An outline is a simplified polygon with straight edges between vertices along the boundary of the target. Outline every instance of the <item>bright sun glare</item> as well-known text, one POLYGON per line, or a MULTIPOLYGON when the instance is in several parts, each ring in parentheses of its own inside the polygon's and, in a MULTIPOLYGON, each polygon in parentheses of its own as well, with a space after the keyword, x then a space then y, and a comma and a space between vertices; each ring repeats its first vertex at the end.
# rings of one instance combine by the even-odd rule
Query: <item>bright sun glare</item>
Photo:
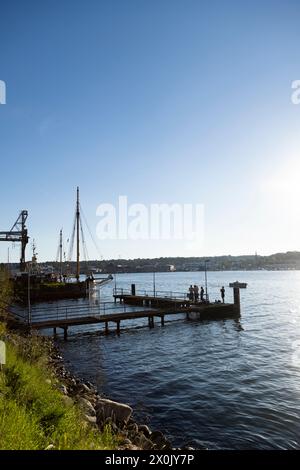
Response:
POLYGON ((300 202, 300 159, 294 160, 285 165, 271 177, 263 182, 263 190, 270 193, 274 196, 297 199, 295 202, 300 202))

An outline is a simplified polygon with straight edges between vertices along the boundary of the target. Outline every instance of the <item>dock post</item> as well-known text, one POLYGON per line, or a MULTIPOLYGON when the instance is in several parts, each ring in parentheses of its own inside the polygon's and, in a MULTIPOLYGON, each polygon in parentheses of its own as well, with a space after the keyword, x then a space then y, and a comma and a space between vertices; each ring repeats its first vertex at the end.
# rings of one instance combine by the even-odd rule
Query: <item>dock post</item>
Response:
POLYGON ((108 323, 106 320, 105 325, 105 333, 108 334, 109 332, 108 323))
POLYGON ((148 322, 149 328, 154 328, 154 318, 153 316, 149 316, 148 318, 148 322))
POLYGON ((161 326, 164 326, 164 315, 162 315, 161 318, 161 326))
POLYGON ((134 296, 136 295, 136 288, 135 284, 131 284, 131 295, 134 296))
POLYGON ((66 341, 68 336, 67 331, 68 331, 68 327, 66 325, 64 328, 63 326, 64 334, 64 340, 66 341))
POLYGON ((240 291, 239 287, 234 287, 233 290, 234 304, 239 313, 240 313, 240 291))
POLYGON ((233 294, 234 302, 234 306, 238 314, 240 315, 241 311, 240 304, 240 290, 241 288, 245 288, 247 287, 247 283, 241 283, 237 281, 229 284, 229 287, 233 288, 233 294))
POLYGON ((53 334, 56 338, 57 332, 56 327, 54 327, 53 330, 53 334))
POLYGON ((120 320, 118 320, 117 323, 117 333, 119 336, 120 332, 120 320))
POLYGON ((189 320, 190 320, 189 313, 188 311, 186 314, 186 319, 189 320))

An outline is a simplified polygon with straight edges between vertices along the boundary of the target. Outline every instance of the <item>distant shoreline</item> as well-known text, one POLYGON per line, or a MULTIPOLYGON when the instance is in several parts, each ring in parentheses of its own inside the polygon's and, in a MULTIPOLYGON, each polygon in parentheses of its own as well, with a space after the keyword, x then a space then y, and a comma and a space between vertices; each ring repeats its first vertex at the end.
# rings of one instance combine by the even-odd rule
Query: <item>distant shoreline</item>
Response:
MULTIPOLYGON (((284 253, 278 253, 266 256, 258 255, 244 255, 236 256, 226 255, 222 256, 194 257, 178 257, 174 256, 155 258, 140 258, 130 259, 120 258, 116 259, 88 260, 90 261, 81 260, 81 269, 82 273, 107 274, 123 273, 160 272, 204 272, 206 268, 209 271, 291 271, 300 270, 300 252, 296 251, 291 251, 284 253)), ((66 272, 75 272, 76 265, 75 261, 66 261, 61 264, 55 261, 47 261, 38 263, 44 269, 57 272, 61 268, 66 272)), ((9 263, 9 268, 18 269, 18 263, 9 263)), ((6 262, 2 264, 7 266, 6 262)))
MULTIPOLYGON (((135 270, 119 271, 104 271, 100 273, 93 273, 96 279, 98 274, 100 276, 111 274, 113 275, 126 274, 153 274, 154 272, 157 274, 164 274, 187 273, 193 273, 191 272, 200 273, 204 273, 206 270, 181 270, 177 270, 171 271, 152 270, 146 271, 135 270)), ((264 268, 258 269, 260 268, 248 269, 208 269, 207 272, 291 272, 300 271, 300 267, 298 268, 280 268, 274 269, 276 268, 270 269, 264 268)), ((8 265, 4 263, 0 263, 0 267, 8 265)), ((81 271, 81 275, 84 275, 85 273, 81 271)))

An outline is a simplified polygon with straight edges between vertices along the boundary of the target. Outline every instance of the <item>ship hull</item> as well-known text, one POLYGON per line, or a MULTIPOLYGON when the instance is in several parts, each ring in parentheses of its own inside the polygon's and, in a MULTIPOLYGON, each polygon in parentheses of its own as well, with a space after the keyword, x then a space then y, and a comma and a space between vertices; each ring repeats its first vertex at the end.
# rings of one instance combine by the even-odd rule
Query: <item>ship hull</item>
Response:
POLYGON ((24 304, 28 304, 28 295, 30 290, 30 301, 33 302, 51 301, 65 299, 82 298, 87 296, 87 283, 84 281, 76 283, 56 283, 52 285, 50 284, 40 284, 31 286, 28 290, 28 286, 23 283, 16 283, 14 287, 15 295, 16 300, 24 304))

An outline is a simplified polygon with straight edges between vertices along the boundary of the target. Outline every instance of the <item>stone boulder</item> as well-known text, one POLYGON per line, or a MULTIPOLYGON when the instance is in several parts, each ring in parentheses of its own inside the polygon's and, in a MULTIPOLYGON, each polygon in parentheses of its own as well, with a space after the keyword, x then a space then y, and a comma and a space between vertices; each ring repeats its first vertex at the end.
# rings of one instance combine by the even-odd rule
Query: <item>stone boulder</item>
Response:
POLYGON ((170 443, 161 431, 153 431, 150 436, 150 439, 152 442, 156 447, 157 448, 161 450, 163 449, 165 450, 172 449, 172 447, 170 443))
POLYGON ((80 397, 78 401, 78 404, 79 406, 84 412, 86 414, 93 417, 96 416, 96 412, 94 407, 93 406, 90 402, 90 401, 82 397, 80 397))
POLYGON ((133 443, 140 448, 144 450, 150 450, 154 448, 155 444, 142 433, 138 434, 140 435, 137 435, 133 443))
POLYGON ((107 418, 111 418, 112 421, 119 424, 127 424, 131 416, 133 411, 131 407, 125 404, 120 403, 107 399, 98 399, 96 405, 95 410, 96 408, 97 423, 100 424, 104 422, 107 418))
POLYGON ((143 424, 144 425, 139 425, 138 427, 138 431, 143 433, 145 436, 145 437, 149 438, 151 434, 151 431, 147 425, 143 424))

